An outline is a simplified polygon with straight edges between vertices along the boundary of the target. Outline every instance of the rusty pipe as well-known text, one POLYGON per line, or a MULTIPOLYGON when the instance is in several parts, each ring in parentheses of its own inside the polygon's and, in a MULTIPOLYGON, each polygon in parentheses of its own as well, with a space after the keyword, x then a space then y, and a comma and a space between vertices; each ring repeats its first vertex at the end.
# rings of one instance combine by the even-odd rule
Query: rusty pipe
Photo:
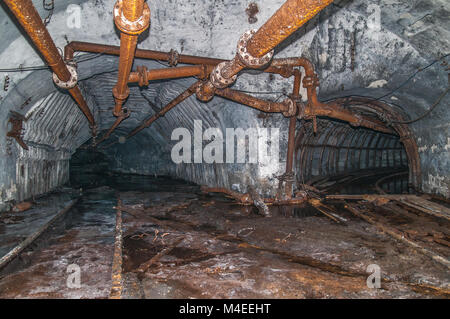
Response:
MULTIPOLYGON (((73 41, 65 46, 65 60, 72 60, 75 52, 86 52, 113 55, 120 55, 120 46, 115 46, 85 42, 73 41)), ((135 49, 135 57, 138 58, 170 62, 174 59, 173 52, 167 52, 139 49, 135 49)), ((187 55, 175 54, 177 63, 207 65, 216 65, 227 60, 187 55)))
POLYGON ((177 105, 195 93, 196 89, 201 82, 196 82, 171 101, 165 106, 152 116, 141 124, 141 125, 137 127, 126 136, 127 139, 135 135, 143 129, 148 127, 155 121, 159 118, 162 117, 169 111, 177 105))
POLYGON ((342 108, 337 104, 328 104, 322 103, 318 100, 316 88, 319 84, 316 74, 314 70, 314 66, 307 58, 283 58, 279 59, 273 59, 271 66, 274 67, 302 67, 305 71, 305 77, 303 81, 303 86, 307 89, 308 103, 304 108, 302 115, 306 117, 324 116, 341 120, 349 123, 354 126, 361 126, 393 135, 393 130, 389 128, 382 122, 375 119, 371 119, 361 115, 357 115, 349 111, 342 108))
POLYGON ((152 80, 171 79, 194 76, 201 78, 206 78, 211 71, 213 66, 203 65, 196 65, 192 66, 187 66, 172 68, 153 69, 149 70, 145 67, 138 67, 138 72, 131 72, 127 83, 139 83, 140 86, 148 85, 148 81, 152 80))
POLYGON ((305 72, 305 78, 310 79, 310 82, 317 82, 315 83, 311 83, 311 85, 304 85, 307 91, 308 101, 314 105, 316 105, 320 103, 317 96, 316 84, 318 87, 319 83, 312 62, 305 58, 295 57, 293 58, 289 58, 273 59, 271 65, 273 67, 302 67, 305 72))
POLYGON ((276 102, 263 100, 242 92, 227 88, 222 89, 216 89, 215 94, 225 98, 267 113, 285 113, 291 111, 291 104, 293 104, 292 100, 288 98, 282 102, 276 102))
MULTIPOLYGON (((9 8, 20 24, 28 35, 35 46, 41 55, 60 81, 66 82, 71 79, 71 74, 59 53, 59 52, 48 31, 42 21, 31 0, 4 0, 4 2, 9 8)), ((69 92, 76 102, 78 106, 90 123, 91 127, 95 127, 95 121, 93 116, 77 85, 76 84, 73 88, 69 89, 69 92)))
POLYGON ((117 82, 113 89, 113 94, 115 101, 115 105, 113 113, 115 116, 120 117, 122 113, 122 106, 129 95, 128 81, 133 63, 139 34, 149 27, 150 21, 150 10, 144 0, 118 0, 114 7, 114 20, 117 27, 121 32, 120 43, 120 49, 118 75, 117 82))
POLYGON ((248 53, 255 57, 260 57, 266 54, 275 48, 280 43, 293 33, 328 5, 334 1, 332 0, 287 0, 275 13, 272 17, 268 19, 251 38, 248 42, 247 47, 248 53))
POLYGON ((121 122, 129 116, 129 114, 128 112, 124 107, 120 116, 118 116, 113 124, 103 136, 93 145, 95 147, 101 143, 109 137, 115 129, 119 126, 121 122))
MULTIPOLYGON (((135 51, 135 58, 139 58, 153 60, 169 62, 171 65, 175 65, 179 63, 197 65, 215 66, 220 63, 228 61, 227 60, 212 58, 197 56, 179 54, 173 51, 169 52, 165 52, 150 50, 137 49, 135 51)), ((72 61, 75 52, 86 52, 120 56, 120 47, 116 46, 99 44, 86 42, 72 41, 64 47, 64 56, 66 61, 72 61)), ((279 66, 270 66, 261 71, 264 71, 262 72, 279 74, 284 77, 290 77, 292 74, 292 67, 288 67, 281 65, 279 66)))
POLYGON ((396 134, 395 131, 389 128, 382 122, 376 119, 372 119, 365 116, 360 115, 352 113, 352 112, 342 108, 336 104, 328 104, 320 103, 313 106, 309 103, 304 109, 304 116, 307 117, 319 116, 322 117, 327 117, 341 120, 349 123, 350 125, 358 127, 359 126, 368 128, 374 130, 389 134, 396 134))

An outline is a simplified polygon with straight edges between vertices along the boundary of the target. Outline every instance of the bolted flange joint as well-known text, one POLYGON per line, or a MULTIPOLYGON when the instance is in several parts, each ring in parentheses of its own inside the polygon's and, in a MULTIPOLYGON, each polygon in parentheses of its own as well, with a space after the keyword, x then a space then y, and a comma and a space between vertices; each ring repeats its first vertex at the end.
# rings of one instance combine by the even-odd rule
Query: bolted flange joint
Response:
POLYGON ((196 89, 196 98, 203 102, 207 102, 211 100, 214 96, 215 92, 214 91, 214 86, 211 84, 207 82, 202 83, 204 84, 199 85, 196 89))
POLYGON ((282 112, 282 114, 286 117, 291 117, 296 115, 297 113, 297 108, 296 104, 293 99, 289 98, 287 98, 281 103, 284 104, 287 108, 287 110, 282 112))
POLYGON ((172 67, 177 65, 178 63, 179 58, 179 54, 176 50, 172 49, 171 49, 169 53, 168 64, 172 67))
POLYGON ((57 75, 53 72, 53 80, 56 86, 63 89, 70 89, 74 88, 77 84, 78 80, 78 76, 77 72, 76 67, 75 65, 66 64, 66 66, 70 73, 70 79, 66 82, 59 79, 57 75))
POLYGON ((215 67, 211 73, 210 77, 210 81, 213 86, 220 89, 225 88, 229 86, 235 82, 237 78, 237 75, 235 75, 230 78, 226 78, 222 76, 222 71, 224 67, 226 67, 229 62, 225 61, 220 63, 215 67))
POLYGON ((149 27, 150 23, 150 9, 147 3, 144 3, 143 12, 141 16, 136 21, 131 21, 126 18, 123 13, 123 0, 118 0, 114 6, 113 14, 115 23, 118 29, 122 32, 131 35, 138 35, 144 31, 149 27))
POLYGON ((237 55, 241 61, 245 65, 250 68, 259 68, 269 63, 273 56, 274 50, 269 52, 263 56, 258 58, 251 55, 247 50, 247 43, 256 32, 253 28, 252 30, 246 31, 240 38, 238 42, 237 49, 237 55))

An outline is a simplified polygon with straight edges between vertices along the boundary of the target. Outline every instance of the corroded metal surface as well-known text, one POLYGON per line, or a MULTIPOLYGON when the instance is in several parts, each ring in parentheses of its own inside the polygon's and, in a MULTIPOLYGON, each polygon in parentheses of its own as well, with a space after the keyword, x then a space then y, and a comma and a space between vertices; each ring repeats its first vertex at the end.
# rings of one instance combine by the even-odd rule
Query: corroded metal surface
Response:
POLYGON ((248 44, 248 52, 256 57, 260 57, 266 54, 275 48, 275 47, 331 3, 334 1, 332 0, 287 0, 263 26, 261 26, 254 36, 250 40, 248 44))
POLYGON ((118 76, 117 83, 113 89, 113 93, 115 100, 115 105, 113 114, 118 117, 122 115, 122 107, 129 94, 128 81, 133 63, 139 34, 143 32, 150 25, 150 15, 148 5, 142 0, 119 0, 114 8, 117 12, 114 18, 116 24, 121 31, 118 76), (142 18, 142 24, 138 24, 137 27, 129 23, 123 23, 122 18, 123 18, 134 23, 142 18), (145 13, 144 12, 144 7, 146 8, 145 13))
POLYGON ((157 69, 153 69, 149 70, 145 67, 137 67, 137 72, 131 72, 129 78, 128 83, 139 83, 140 86, 146 86, 150 83, 147 82, 152 80, 171 79, 187 77, 191 77, 206 78, 211 71, 212 70, 211 66, 203 65, 197 65, 193 66, 188 66, 169 68, 157 69))

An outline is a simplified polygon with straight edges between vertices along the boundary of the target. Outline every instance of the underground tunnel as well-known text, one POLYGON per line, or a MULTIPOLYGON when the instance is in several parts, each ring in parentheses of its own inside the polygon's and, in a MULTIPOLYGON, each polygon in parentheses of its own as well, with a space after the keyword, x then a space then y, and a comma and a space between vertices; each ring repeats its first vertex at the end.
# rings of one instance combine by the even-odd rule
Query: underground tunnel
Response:
POLYGON ((0 7, 0 283, 0 298, 183 299, 424 298, 448 299, 450 295, 450 223, 450 124, 449 102, 450 2, 443 0, 262 0, 258 1, 150 0, 3 0, 0 7))

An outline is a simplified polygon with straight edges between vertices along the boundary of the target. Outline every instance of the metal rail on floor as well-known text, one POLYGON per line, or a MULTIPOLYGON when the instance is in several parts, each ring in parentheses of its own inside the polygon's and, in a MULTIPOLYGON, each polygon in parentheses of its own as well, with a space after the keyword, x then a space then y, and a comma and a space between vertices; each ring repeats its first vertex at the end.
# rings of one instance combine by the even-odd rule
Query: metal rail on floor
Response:
POLYGON ((116 209, 116 216, 115 237, 112 270, 111 274, 112 282, 110 294, 110 299, 121 299, 122 295, 123 288, 122 271, 122 250, 123 246, 122 229, 122 211, 120 208, 122 205, 122 201, 118 196, 118 201, 116 209))
POLYGON ((8 264, 15 258, 41 235, 59 218, 66 214, 75 204, 79 199, 75 199, 70 201, 67 206, 60 211, 52 218, 35 232, 29 236, 9 252, 0 259, 0 269, 4 268, 8 264))

